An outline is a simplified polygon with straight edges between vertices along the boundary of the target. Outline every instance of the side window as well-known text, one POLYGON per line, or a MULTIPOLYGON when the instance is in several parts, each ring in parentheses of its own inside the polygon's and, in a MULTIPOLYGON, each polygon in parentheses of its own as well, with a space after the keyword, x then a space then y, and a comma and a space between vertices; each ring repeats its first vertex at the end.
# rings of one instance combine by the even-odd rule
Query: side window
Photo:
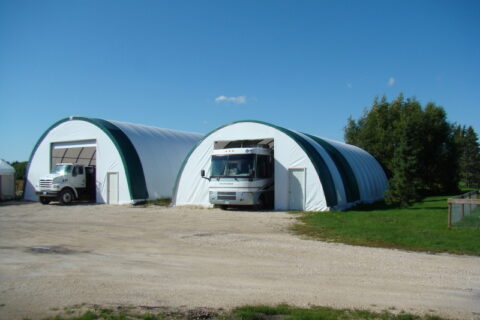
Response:
POLYGON ((267 170, 267 177, 269 178, 273 177, 274 173, 274 160, 273 156, 268 156, 267 158, 266 156, 267 170))
POLYGON ((271 160, 270 162, 271 157, 263 155, 259 155, 257 159, 257 177, 260 178, 270 178, 272 175, 273 170, 271 160))
POLYGON ((79 175, 83 175, 84 171, 84 168, 80 166, 78 168, 78 173, 79 175))
POLYGON ((76 176, 77 174, 77 166, 75 166, 73 167, 72 176, 76 176))

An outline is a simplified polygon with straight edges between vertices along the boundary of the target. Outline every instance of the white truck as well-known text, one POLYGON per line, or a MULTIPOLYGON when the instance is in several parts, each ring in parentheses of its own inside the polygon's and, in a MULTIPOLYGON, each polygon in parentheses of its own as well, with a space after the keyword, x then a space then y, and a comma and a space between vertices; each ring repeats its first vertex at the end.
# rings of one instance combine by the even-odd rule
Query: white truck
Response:
POLYGON ((68 163, 60 163, 55 165, 55 166, 50 174, 39 179, 38 185, 36 187, 36 193, 39 198, 39 201, 43 204, 49 204, 52 200, 57 200, 64 204, 69 204, 75 200, 86 200, 95 201, 96 184, 95 181, 95 166, 85 166, 80 164, 68 163))
POLYGON ((250 206, 260 209, 273 207, 274 199, 274 163, 273 150, 264 146, 256 146, 252 147, 228 148, 214 150, 212 155, 211 164, 211 173, 209 177, 205 177, 205 170, 201 170, 201 176, 209 181, 209 200, 211 204, 217 205, 224 209, 230 206, 250 206))

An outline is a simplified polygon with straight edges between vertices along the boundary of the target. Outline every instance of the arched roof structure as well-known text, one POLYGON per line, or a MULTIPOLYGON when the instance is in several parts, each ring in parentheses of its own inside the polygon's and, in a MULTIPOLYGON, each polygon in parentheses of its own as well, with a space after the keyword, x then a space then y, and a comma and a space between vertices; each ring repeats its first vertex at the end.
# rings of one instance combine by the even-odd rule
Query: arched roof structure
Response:
POLYGON ((386 176, 382 168, 375 158, 362 149, 354 146, 277 126, 266 122, 248 120, 234 122, 218 128, 205 136, 187 156, 179 172, 176 182, 173 201, 175 205, 193 205, 210 206, 208 195, 208 181, 200 177, 200 170, 210 171, 210 158, 216 141, 273 139, 275 162, 275 210, 288 210, 288 170, 302 168, 305 172, 305 178, 304 211, 323 211, 335 209, 344 209, 361 202, 367 203, 382 199, 388 186, 386 176))
POLYGON ((115 121, 82 117, 70 117, 58 121, 44 132, 33 149, 28 166, 24 196, 25 200, 35 200, 35 186, 40 178, 48 174, 55 163, 62 162, 72 162, 96 166, 97 202, 107 202, 106 187, 108 173, 118 173, 119 183, 119 203, 129 203, 172 196, 172 192, 177 172, 185 156, 194 144, 200 140, 203 135, 193 133, 115 121))

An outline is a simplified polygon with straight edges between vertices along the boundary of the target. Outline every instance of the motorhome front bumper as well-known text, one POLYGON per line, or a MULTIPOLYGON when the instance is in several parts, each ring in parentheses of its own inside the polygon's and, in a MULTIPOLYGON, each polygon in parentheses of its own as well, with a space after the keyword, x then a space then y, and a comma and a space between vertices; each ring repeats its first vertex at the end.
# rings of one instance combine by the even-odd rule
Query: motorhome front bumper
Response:
POLYGON ((258 201, 260 194, 259 192, 233 192, 209 191, 209 197, 210 203, 215 205, 254 205, 258 204, 258 201))

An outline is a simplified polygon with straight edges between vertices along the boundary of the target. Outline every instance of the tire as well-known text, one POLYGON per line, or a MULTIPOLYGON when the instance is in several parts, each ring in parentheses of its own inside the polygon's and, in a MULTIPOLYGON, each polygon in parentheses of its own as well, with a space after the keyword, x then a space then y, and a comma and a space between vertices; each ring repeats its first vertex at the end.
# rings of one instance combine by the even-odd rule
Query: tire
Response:
POLYGON ((254 209, 260 211, 265 209, 265 199, 263 194, 259 197, 259 201, 258 204, 254 206, 254 209))
POLYGON ((51 201, 51 199, 47 197, 40 197, 39 200, 43 205, 46 205, 50 203, 51 201))
POLYGON ((227 210, 228 208, 228 206, 226 205, 221 205, 219 206, 221 210, 227 210))
POLYGON ((74 200, 74 196, 73 192, 69 189, 66 189, 62 190, 59 197, 62 204, 66 205, 70 204, 74 200))

